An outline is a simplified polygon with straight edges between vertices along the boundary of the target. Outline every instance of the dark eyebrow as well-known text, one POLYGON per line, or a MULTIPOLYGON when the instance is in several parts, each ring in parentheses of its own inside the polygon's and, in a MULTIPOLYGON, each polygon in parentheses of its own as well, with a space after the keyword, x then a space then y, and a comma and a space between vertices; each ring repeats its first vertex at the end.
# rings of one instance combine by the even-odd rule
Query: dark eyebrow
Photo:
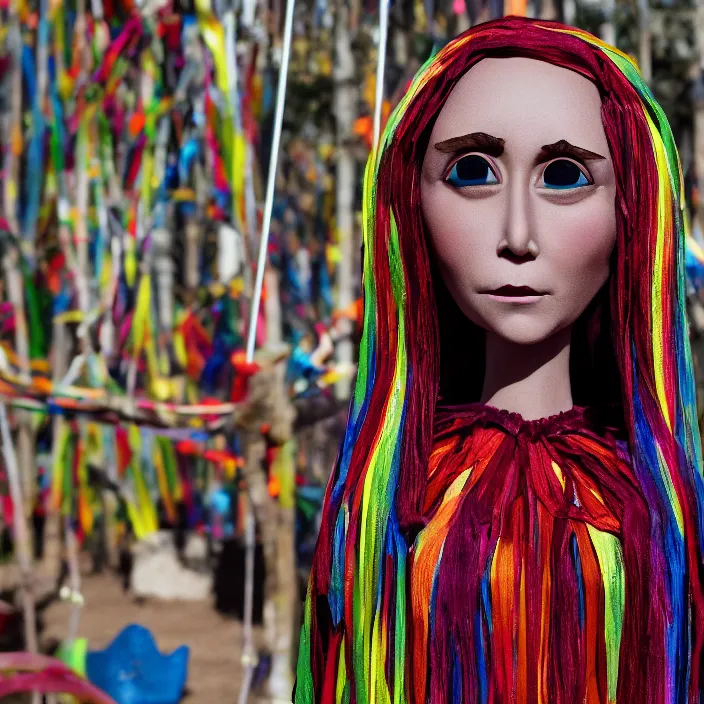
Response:
POLYGON ((474 150, 483 152, 495 157, 500 156, 504 150, 504 140, 482 132, 476 132, 469 134, 452 138, 439 142, 434 145, 438 151, 446 153, 454 153, 461 150, 474 150))
POLYGON ((588 160, 605 159, 606 157, 596 153, 573 145, 563 139, 551 144, 542 146, 541 151, 538 156, 538 164, 556 156, 570 156, 577 159, 588 160))

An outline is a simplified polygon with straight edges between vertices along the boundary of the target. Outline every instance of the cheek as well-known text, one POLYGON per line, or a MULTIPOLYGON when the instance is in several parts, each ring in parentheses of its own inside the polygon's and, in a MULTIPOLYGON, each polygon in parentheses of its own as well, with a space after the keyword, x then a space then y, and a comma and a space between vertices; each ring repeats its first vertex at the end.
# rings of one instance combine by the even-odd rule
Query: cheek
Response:
POLYGON ((588 295, 594 295, 605 281, 609 273, 609 262, 616 240, 616 223, 613 200, 606 197, 590 199, 577 206, 566 206, 559 219, 555 216, 552 222, 546 222, 542 232, 554 234, 550 237, 550 257, 557 273, 563 273, 560 277, 571 291, 583 291, 588 295))
POLYGON ((496 256, 496 239, 493 235, 494 223, 497 219, 497 205, 492 199, 469 201, 458 196, 442 185, 428 185, 423 190, 422 210, 430 245, 446 274, 456 282, 465 281, 474 277, 475 270, 496 256))

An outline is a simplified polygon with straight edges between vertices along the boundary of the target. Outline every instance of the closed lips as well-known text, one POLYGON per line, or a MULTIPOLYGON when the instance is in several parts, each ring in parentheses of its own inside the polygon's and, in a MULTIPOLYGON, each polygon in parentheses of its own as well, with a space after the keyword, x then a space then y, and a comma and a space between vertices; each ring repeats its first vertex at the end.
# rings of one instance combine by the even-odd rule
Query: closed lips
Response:
POLYGON ((515 286, 507 285, 487 292, 491 294, 503 296, 514 296, 518 297, 523 296, 539 296, 546 295, 546 292, 541 292, 526 286, 515 286))

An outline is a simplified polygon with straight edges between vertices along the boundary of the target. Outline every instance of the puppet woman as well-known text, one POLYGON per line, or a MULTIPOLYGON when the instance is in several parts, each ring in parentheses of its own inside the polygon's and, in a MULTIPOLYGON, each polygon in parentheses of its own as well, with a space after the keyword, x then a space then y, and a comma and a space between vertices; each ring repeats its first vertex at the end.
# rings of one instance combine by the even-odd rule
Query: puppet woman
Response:
POLYGON ((702 549, 704 486, 685 309, 682 174, 666 118, 630 58, 585 32, 553 23, 511 17, 475 27, 453 41, 423 67, 390 120, 378 152, 369 160, 365 188, 364 325, 358 377, 343 446, 327 490, 322 526, 308 591, 297 674, 296 702, 535 703, 699 704, 702 700, 704 616, 702 549))

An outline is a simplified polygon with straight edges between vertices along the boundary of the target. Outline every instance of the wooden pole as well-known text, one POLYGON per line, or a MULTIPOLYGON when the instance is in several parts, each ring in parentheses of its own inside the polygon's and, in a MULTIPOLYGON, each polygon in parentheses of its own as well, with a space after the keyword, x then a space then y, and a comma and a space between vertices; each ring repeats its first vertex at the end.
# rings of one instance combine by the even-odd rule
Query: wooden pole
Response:
POLYGON ((22 128, 22 79, 21 62, 22 42, 19 19, 16 12, 17 3, 11 0, 9 7, 7 34, 5 41, 7 51, 12 57, 10 87, 10 110, 7 149, 5 153, 5 176, 3 184, 4 213, 12 233, 18 238, 20 230, 17 216, 16 201, 18 197, 19 181, 19 170, 23 139, 22 128))
MULTIPOLYGON (((340 0, 337 5, 335 33, 336 55, 337 61, 334 70, 334 108, 337 130, 336 158, 337 162, 336 183, 336 226, 340 258, 338 270, 338 308, 343 309, 350 305, 354 299, 354 286, 357 278, 353 265, 357 259, 355 255, 354 218, 354 201, 356 172, 354 156, 349 141, 356 113, 357 89, 355 83, 355 65, 349 28, 349 12, 346 3, 340 0)), ((342 340, 337 347, 338 362, 345 366, 351 365, 354 357, 354 346, 350 337, 353 322, 342 319, 339 324, 342 340)), ((340 398, 350 398, 350 380, 344 377, 336 385, 336 395, 340 398)))
MULTIPOLYGON (((246 360, 251 363, 254 358, 258 317, 268 256, 268 246, 273 208, 280 143, 283 125, 284 108, 292 39, 295 0, 287 0, 284 32, 277 90, 276 106, 272 141, 255 282, 252 299, 246 349, 246 360)), ((246 545, 247 563, 245 578, 245 592, 253 590, 254 572, 254 525, 258 525, 262 534, 276 528, 276 524, 265 519, 258 514, 272 503, 265 488, 263 492, 258 482, 264 479, 256 456, 262 445, 261 434, 256 438, 259 425, 255 425, 248 433, 244 443, 246 457, 245 468, 248 474, 245 478, 249 499, 248 512, 254 516, 248 518, 247 541, 246 545)), ((239 704, 244 704, 248 701, 255 658, 251 627, 252 595, 245 605, 245 632, 242 661, 244 668, 243 682, 239 696, 239 704)), ((269 546, 273 541, 263 538, 265 552, 270 550, 269 546)), ((271 580, 267 579, 266 591, 270 589, 271 580)), ((291 689, 282 696, 289 698, 291 689)), ((273 565, 269 554, 268 566, 273 565)), ((274 544, 274 560, 276 549, 274 544)))
MULTIPOLYGON (((18 246, 20 241, 20 230, 17 214, 16 202, 19 195, 19 169, 23 143, 22 122, 22 76, 21 63, 22 41, 16 2, 10 1, 6 45, 12 56, 9 135, 9 147, 6 152, 4 188, 3 193, 4 213, 18 246)), ((19 268, 21 253, 12 246, 6 254, 4 264, 8 295, 15 317, 15 342, 22 380, 27 382, 31 379, 23 292, 24 288, 19 268)), ((17 412, 16 417, 19 427, 17 439, 20 457, 20 479, 22 483, 24 497, 31 508, 34 495, 33 449, 31 426, 31 416, 25 412, 17 412)), ((27 506, 17 505, 16 511, 24 511, 27 506)))
POLYGON ((639 28, 639 67, 644 80, 650 86, 652 77, 651 38, 649 0, 638 0, 639 28))
POLYGON ((20 580, 19 593, 23 609, 25 646, 28 651, 34 654, 38 653, 35 606, 32 590, 32 557, 30 537, 26 516, 23 509, 24 501, 18 464, 12 441, 5 404, 0 402, 0 434, 2 441, 2 451, 9 482, 10 494, 14 509, 14 516, 15 550, 20 572, 20 580))
MULTIPOLYGON (((31 383, 31 373, 29 361, 29 348, 24 301, 24 284, 20 268, 20 252, 16 247, 12 246, 6 255, 4 263, 6 285, 8 289, 8 298, 12 305, 15 318, 15 345, 19 366, 20 377, 24 383, 31 383)), ((31 422, 31 414, 26 411, 17 411, 15 415, 18 425, 17 440, 19 453, 20 473, 20 479, 22 483, 25 506, 16 508, 31 512, 34 505, 36 476, 35 475, 34 452, 31 422)))
MULTIPOLYGON (((294 510, 293 501, 275 499, 269 494, 267 478, 262 468, 266 447, 259 428, 264 421, 270 423, 272 436, 282 447, 291 439, 294 413, 283 384, 285 364, 279 363, 264 370, 251 379, 247 407, 240 419, 245 456, 243 478, 247 487, 248 507, 247 541, 253 540, 256 525, 262 543, 266 574, 263 599, 265 640, 272 654, 272 669, 267 684, 267 693, 272 701, 289 701, 292 689, 291 659, 296 591, 292 586, 295 582, 294 510)), ((257 663, 251 623, 251 604, 253 579, 248 578, 254 573, 248 571, 245 586, 245 650, 242 656, 246 671, 257 663)), ((247 549, 247 559, 251 561, 247 569, 253 569, 254 563, 247 549)), ((242 697, 244 686, 240 693, 240 704, 244 704, 249 700, 242 697)), ((246 548, 255 544, 248 542, 246 548)))

